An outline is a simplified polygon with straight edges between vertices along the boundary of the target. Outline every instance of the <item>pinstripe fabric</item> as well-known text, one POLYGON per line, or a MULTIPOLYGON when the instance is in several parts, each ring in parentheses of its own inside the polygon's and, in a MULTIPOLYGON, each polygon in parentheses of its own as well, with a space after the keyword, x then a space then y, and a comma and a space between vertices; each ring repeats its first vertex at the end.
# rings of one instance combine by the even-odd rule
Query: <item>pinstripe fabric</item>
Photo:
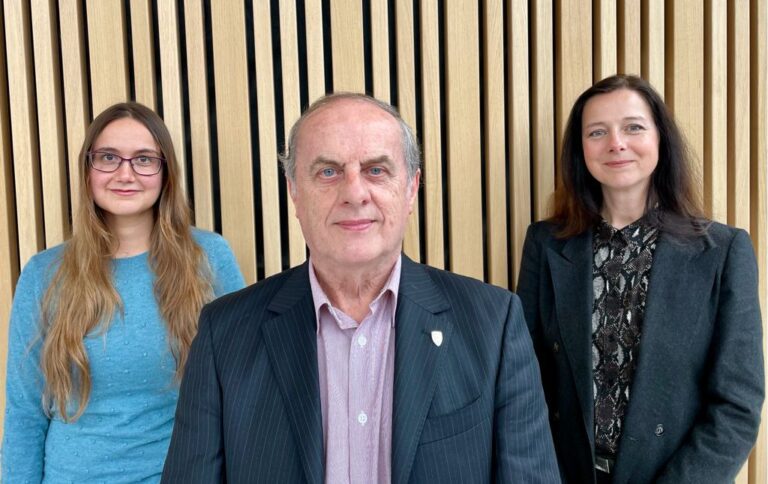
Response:
MULTIPOLYGON (((392 479, 394 483, 443 482, 559 482, 538 368, 517 297, 505 290, 417 264, 404 257, 396 317, 396 348, 393 417, 392 479), (429 333, 436 330, 443 332, 442 346, 435 346, 429 333)), ((322 428, 317 373, 315 322, 306 264, 211 303, 204 309, 182 386, 174 432, 162 482, 322 482, 323 470, 322 428)))

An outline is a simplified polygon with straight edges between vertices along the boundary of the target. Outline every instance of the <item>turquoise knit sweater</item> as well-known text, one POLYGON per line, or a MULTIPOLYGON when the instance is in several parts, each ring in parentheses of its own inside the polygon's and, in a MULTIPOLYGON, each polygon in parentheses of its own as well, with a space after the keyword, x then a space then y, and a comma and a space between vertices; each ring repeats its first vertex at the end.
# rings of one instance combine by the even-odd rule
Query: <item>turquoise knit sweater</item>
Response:
MULTIPOLYGON (((18 281, 11 314, 8 354, 6 404, 2 450, 2 483, 159 482, 170 439, 179 388, 174 381, 175 363, 169 348, 166 328, 153 295, 154 276, 149 267, 147 254, 113 260, 114 283, 123 303, 124 315, 117 313, 107 331, 93 331, 84 340, 91 368, 92 392, 84 414, 74 423, 64 423, 55 408, 49 420, 41 405, 43 382, 39 365, 41 343, 39 337, 40 302, 58 262, 62 249, 61 245, 40 253, 29 260, 18 281)), ((217 296, 242 288, 244 281, 228 243, 218 234, 195 229, 192 234, 207 255, 214 277, 214 291, 217 296)))

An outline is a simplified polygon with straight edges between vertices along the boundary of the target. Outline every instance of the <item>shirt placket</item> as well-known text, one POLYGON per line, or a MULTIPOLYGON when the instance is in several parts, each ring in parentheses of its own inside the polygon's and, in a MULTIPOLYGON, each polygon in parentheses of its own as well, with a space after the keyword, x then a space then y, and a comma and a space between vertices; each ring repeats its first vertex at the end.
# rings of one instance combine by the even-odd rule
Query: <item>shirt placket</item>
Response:
POLYGON ((376 431, 378 420, 373 403, 375 399, 375 355, 371 353, 374 345, 372 340, 374 336, 372 322, 367 317, 353 334, 350 344, 349 361, 349 404, 348 411, 350 471, 350 482, 355 483, 371 482, 375 480, 376 470, 372 465, 375 461, 373 453, 373 447, 377 438, 376 431))

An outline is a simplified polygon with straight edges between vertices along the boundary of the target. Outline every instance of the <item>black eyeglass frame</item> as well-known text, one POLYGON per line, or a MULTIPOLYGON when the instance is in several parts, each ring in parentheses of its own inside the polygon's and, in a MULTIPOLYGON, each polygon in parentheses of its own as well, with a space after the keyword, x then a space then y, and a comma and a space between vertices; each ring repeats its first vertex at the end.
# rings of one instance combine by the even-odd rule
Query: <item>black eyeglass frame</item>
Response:
POLYGON ((103 173, 114 173, 119 169, 123 162, 128 162, 135 175, 142 176, 153 176, 161 172, 165 163, 167 162, 165 158, 154 156, 142 155, 126 158, 111 152, 105 151, 94 151, 85 153, 90 168, 103 173), (157 171, 150 174, 137 172, 133 161, 140 158, 147 158, 161 161, 157 171), (103 155, 105 154, 110 155, 120 159, 119 163, 116 164, 114 170, 104 170, 95 167, 93 163, 93 155, 103 155))

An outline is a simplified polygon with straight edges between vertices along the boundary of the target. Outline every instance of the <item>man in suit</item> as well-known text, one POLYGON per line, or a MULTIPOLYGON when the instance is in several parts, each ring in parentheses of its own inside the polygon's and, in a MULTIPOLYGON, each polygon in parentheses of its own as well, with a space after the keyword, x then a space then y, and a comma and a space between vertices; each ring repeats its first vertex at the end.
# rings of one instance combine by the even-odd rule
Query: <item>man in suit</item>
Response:
POLYGON ((328 96, 313 104, 293 127, 283 161, 291 197, 311 255, 308 262, 205 306, 201 316, 198 336, 193 344, 181 389, 174 431, 162 482, 493 482, 560 482, 538 368, 518 297, 502 289, 415 263, 401 253, 405 230, 419 186, 419 149, 412 131, 392 107, 367 96, 347 93, 328 96))

